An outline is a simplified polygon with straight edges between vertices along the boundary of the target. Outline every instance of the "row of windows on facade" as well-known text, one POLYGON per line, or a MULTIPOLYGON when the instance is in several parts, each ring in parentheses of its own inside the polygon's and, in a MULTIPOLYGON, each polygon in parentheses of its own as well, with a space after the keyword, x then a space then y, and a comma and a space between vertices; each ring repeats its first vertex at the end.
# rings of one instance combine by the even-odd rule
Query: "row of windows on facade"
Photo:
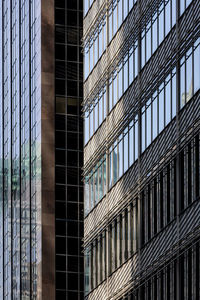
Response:
POLYGON ((200 246, 199 241, 195 241, 191 247, 187 247, 186 251, 180 253, 180 255, 174 258, 165 265, 155 271, 155 273, 150 275, 149 277, 144 280, 139 281, 139 282, 130 293, 119 300, 161 300, 173 300, 177 299, 177 295, 179 294, 180 299, 184 300, 199 299, 200 294, 199 289, 200 289, 199 278, 200 271, 199 264, 199 260, 200 246))
POLYGON ((136 252, 138 248, 142 247, 155 236, 172 221, 173 221, 177 214, 177 197, 176 193, 178 184, 180 185, 180 212, 182 212, 193 202, 199 199, 200 191, 200 136, 198 135, 180 152, 179 157, 174 159, 163 168, 143 189, 140 194, 140 199, 137 198, 120 214, 116 218, 103 233, 102 233, 87 247, 85 255, 85 260, 86 292, 94 288, 136 252), (140 200, 140 222, 138 222, 139 208, 138 203, 140 200), (177 170, 177 159, 180 163, 180 168, 177 170), (107 255, 109 264, 107 273, 107 265, 106 263, 107 255), (107 253, 106 246, 106 241, 109 243, 107 253), (139 235, 141 241, 139 246, 139 235), (105 238, 108 233, 108 239, 105 238), (180 182, 178 183, 178 177, 180 182))
MULTIPOLYGON (((103 18, 96 29, 95 28, 95 33, 93 37, 88 41, 90 42, 86 44, 85 51, 85 74, 84 78, 86 79, 91 71, 92 71, 97 62, 100 58, 105 50, 107 45, 107 40, 106 35, 107 37, 106 22, 106 17, 104 14, 103 18)), ((118 2, 114 0, 111 4, 109 11, 109 42, 110 42, 112 38, 116 33, 118 29, 127 16, 129 11, 133 8, 133 5, 134 1, 132 0, 121 0, 118 2)))
MULTIPOLYGON (((136 48, 130 52, 123 64, 121 63, 118 70, 114 73, 112 78, 110 78, 107 92, 108 96, 108 110, 111 111, 131 84, 138 73, 137 63, 135 63, 138 59, 138 48, 136 44, 136 48)), ((180 93, 180 107, 182 108, 185 104, 197 90, 199 86, 200 77, 199 72, 199 46, 200 40, 198 39, 194 44, 182 58, 180 61, 181 68, 180 69, 181 82, 180 93)), ((94 133, 106 118, 106 109, 107 105, 106 96, 106 88, 105 86, 89 109, 85 114, 85 145, 94 134, 94 133)), ((177 89, 176 84, 176 79, 171 80, 171 77, 175 76, 176 70, 175 68, 168 76, 165 80, 154 93, 153 97, 157 99, 157 94, 161 94, 159 96, 160 109, 163 109, 164 101, 164 96, 169 99, 165 102, 167 111, 166 116, 167 123, 175 114, 176 106, 176 93, 177 89)), ((147 110, 144 106, 142 109, 147 110)))
MULTIPOLYGON (((159 46, 170 31, 172 27, 176 24, 176 0, 168 0, 161 4, 159 8, 154 11, 150 20, 142 31, 141 34, 141 67, 143 68, 146 63, 159 46)), ((86 80, 89 74, 90 74, 106 48, 107 44, 106 35, 106 16, 104 16, 102 20, 98 25, 94 34, 85 47, 84 66, 84 79, 86 80)), ((129 11, 133 8, 133 0, 130 1, 126 0, 121 0, 111 4, 109 11, 108 28, 109 33, 108 38, 109 36, 108 44, 114 36, 121 25, 123 21, 127 16, 129 11)), ((192 0, 187 1, 186 4, 181 0, 181 8, 180 13, 182 14, 187 7, 188 7, 192 0)), ((135 64, 139 64, 137 60, 135 60, 135 64)), ((130 49, 130 53, 132 52, 130 49)))
MULTIPOLYGON (((165 80, 153 94, 152 96, 141 109, 141 133, 139 132, 138 119, 138 114, 133 119, 111 146, 109 150, 108 158, 104 157, 104 170, 98 167, 101 165, 100 161, 85 179, 85 214, 87 215, 100 200, 102 199, 106 192, 105 182, 101 179, 109 176, 109 189, 110 189, 133 164, 138 159, 138 140, 140 135, 141 137, 142 147, 140 152, 144 152, 146 148, 150 145, 161 132, 170 122, 176 116, 176 93, 177 89, 176 84, 176 69, 172 69, 174 70, 167 76, 165 80), (109 163, 109 175, 106 173, 106 164, 109 163), (97 192, 99 191, 103 191, 103 193, 97 192)), ((200 88, 200 41, 199 39, 195 42, 194 47, 190 48, 181 60, 180 75, 180 107, 182 108, 200 88)), ((85 135, 93 129, 93 119, 89 127, 85 121, 85 135)), ((93 113, 89 115, 93 117, 93 113)))

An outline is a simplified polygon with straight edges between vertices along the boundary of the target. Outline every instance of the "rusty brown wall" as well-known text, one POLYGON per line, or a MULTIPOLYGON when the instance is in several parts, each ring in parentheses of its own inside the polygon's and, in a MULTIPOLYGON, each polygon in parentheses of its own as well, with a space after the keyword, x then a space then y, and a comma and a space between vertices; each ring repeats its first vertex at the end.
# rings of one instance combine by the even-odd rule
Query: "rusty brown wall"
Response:
POLYGON ((55 145, 54 122, 55 117, 54 108, 54 93, 55 95, 54 86, 54 0, 41 0, 41 44, 42 48, 41 57, 41 64, 42 96, 42 143, 42 299, 55 300, 55 153, 55 145))

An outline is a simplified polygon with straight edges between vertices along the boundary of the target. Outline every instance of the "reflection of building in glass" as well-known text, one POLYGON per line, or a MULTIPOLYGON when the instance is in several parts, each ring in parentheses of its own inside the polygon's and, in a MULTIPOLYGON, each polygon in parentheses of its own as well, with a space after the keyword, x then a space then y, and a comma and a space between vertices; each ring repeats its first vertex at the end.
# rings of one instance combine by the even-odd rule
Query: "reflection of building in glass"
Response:
POLYGON ((81 170, 83 158, 82 142, 83 138, 81 111, 82 93, 82 56, 80 44, 82 33, 82 1, 21 0, 17 1, 4 0, 0 1, 0 22, 0 299, 5 300, 32 299, 37 300, 46 299, 50 300, 61 299, 83 299, 83 256, 81 250, 83 231, 83 185, 81 179, 81 170))
POLYGON ((85 206, 84 240, 85 262, 85 299, 136 299, 141 300, 162 299, 166 300, 199 299, 200 295, 199 273, 200 227, 200 126, 199 122, 200 112, 200 38, 199 30, 200 2, 189 0, 170 0, 166 1, 144 0, 92 1, 84 0, 83 42, 84 52, 84 99, 83 103, 84 123, 84 160, 85 206))

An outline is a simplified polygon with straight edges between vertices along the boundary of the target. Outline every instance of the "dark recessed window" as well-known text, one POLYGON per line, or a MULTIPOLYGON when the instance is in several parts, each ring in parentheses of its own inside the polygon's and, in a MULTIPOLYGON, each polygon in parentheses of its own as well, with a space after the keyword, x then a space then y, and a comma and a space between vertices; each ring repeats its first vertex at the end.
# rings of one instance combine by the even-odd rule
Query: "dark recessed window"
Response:
POLYGON ((55 7, 64 8, 65 8, 65 0, 55 0, 55 7))
POLYGON ((56 78, 66 79, 65 78, 66 74, 65 73, 65 62, 56 61, 55 66, 55 70, 56 78))
POLYGON ((68 256, 68 271, 71 272, 69 271, 74 272, 78 272, 78 257, 68 256))
POLYGON ((77 45, 78 41, 78 36, 79 32, 77 28, 71 27, 72 28, 68 27, 67 34, 67 43, 70 44, 77 45))
POLYGON ((77 96, 78 94, 78 86, 77 81, 73 81, 67 80, 67 95, 70 96, 77 96))
POLYGON ((56 235, 58 235, 65 236, 66 234, 66 221, 56 220, 56 235))
POLYGON ((65 43, 65 28, 60 26, 56 26, 55 29, 55 42, 58 43, 65 43))
POLYGON ((78 201, 78 191, 77 187, 71 186, 67 186, 67 200, 71 202, 75 202, 78 201))
MULTIPOLYGON (((56 237, 56 253, 59 254, 66 254, 66 238, 62 237, 56 237)), ((56 220, 56 228, 57 226, 58 220, 57 222, 56 220)), ((63 221, 62 223, 64 223, 63 221)))
POLYGON ((72 149, 77 150, 77 145, 78 135, 75 133, 69 133, 68 131, 67 136, 67 149, 72 149))
POLYGON ((55 122, 55 126, 57 130, 65 130, 65 116, 61 115, 56 115, 55 122))
POLYGON ((67 167, 67 184, 77 185, 78 183, 78 168, 73 168, 67 167))
MULTIPOLYGON (((64 272, 56 272, 56 288, 59 289, 66 289, 66 273, 64 272)), ((62 299, 64 298, 60 298, 58 299, 62 299)))
POLYGON ((73 11, 69 10, 67 13, 67 25, 70 26, 77 26, 77 11, 73 11))
POLYGON ((67 299, 66 296, 67 295, 66 291, 60 291, 56 290, 56 299, 67 299))
POLYGON ((65 183, 66 181, 66 171, 65 167, 56 167, 55 170, 55 179, 56 183, 65 183))
POLYGON ((66 133, 61 131, 56 131, 55 138, 55 144, 56 148, 65 148, 65 143, 66 133))
POLYGON ((56 218, 62 219, 66 219, 66 204, 65 202, 61 202, 60 200, 60 202, 56 201, 55 207, 56 213, 56 218))
POLYGON ((68 221, 67 224, 67 234, 68 236, 72 236, 73 237, 78 236, 78 222, 74 221, 68 221))
POLYGON ((74 62, 68 62, 67 65, 67 77, 68 79, 77 80, 78 78, 78 70, 77 68, 78 64, 74 62))
POLYGON ((66 163, 66 158, 65 160, 66 154, 65 150, 56 150, 55 155, 55 159, 56 165, 65 165, 66 163))
POLYGON ((66 269, 66 256, 62 255, 56 255, 56 270, 65 271, 66 269))
MULTIPOLYGON (((67 1, 67 8, 70 9, 77 9, 77 0, 69 0, 71 1, 67 1)), ((79 2, 81 2, 80 0, 79 2)))
POLYGON ((78 220, 78 204, 76 203, 72 203, 68 202, 67 205, 67 219, 78 220))
POLYGON ((73 116, 68 116, 67 119, 67 131, 77 131, 78 129, 78 118, 73 116))
POLYGON ((79 104, 78 99, 70 97, 70 98, 67 99, 67 114, 70 114, 77 115, 78 112, 77 107, 78 105, 79 107, 79 104))
POLYGON ((55 194, 56 200, 64 200, 62 201, 66 200, 66 187, 62 185, 56 185, 55 190, 55 194))
POLYGON ((56 59, 63 60, 65 60, 65 45, 60 44, 56 44, 55 47, 55 55, 56 59))
POLYGON ((65 25, 65 11, 61 9, 56 9, 55 12, 55 24, 65 25))
POLYGON ((78 166, 78 155, 77 151, 67 151, 67 165, 70 166, 78 166))
POLYGON ((72 61, 77 61, 77 47, 75 46, 67 46, 67 60, 72 61))
POLYGON ((65 80, 58 80, 58 78, 55 82, 55 91, 57 95, 65 95, 65 80))
POLYGON ((78 253, 78 239, 76 238, 67 238, 67 253, 70 255, 77 255, 78 253))
POLYGON ((70 290, 78 290, 78 274, 76 273, 68 273, 68 286, 70 290))

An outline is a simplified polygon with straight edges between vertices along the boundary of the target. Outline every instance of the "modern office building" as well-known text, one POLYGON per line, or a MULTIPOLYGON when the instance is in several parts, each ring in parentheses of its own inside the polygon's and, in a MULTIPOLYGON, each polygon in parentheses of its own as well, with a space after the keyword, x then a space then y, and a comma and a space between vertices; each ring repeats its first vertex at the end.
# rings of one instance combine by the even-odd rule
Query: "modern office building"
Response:
POLYGON ((85 184, 84 199, 85 203, 84 230, 85 281, 85 299, 111 300, 118 299, 151 300, 179 300, 200 299, 200 138, 200 2, 193 0, 84 0, 83 38, 84 56, 84 100, 83 104, 84 120, 84 180, 85 184))
POLYGON ((82 189, 80 166, 82 166, 82 127, 80 107, 82 100, 82 55, 80 49, 80 43, 82 32, 82 10, 81 1, 27 0, 1 0, 0 5, 0 181, 0 299, 4 300, 33 299, 37 300, 44 299, 52 300, 59 299, 75 299, 79 300, 83 298, 83 255, 81 251, 82 223, 83 216, 82 189))

